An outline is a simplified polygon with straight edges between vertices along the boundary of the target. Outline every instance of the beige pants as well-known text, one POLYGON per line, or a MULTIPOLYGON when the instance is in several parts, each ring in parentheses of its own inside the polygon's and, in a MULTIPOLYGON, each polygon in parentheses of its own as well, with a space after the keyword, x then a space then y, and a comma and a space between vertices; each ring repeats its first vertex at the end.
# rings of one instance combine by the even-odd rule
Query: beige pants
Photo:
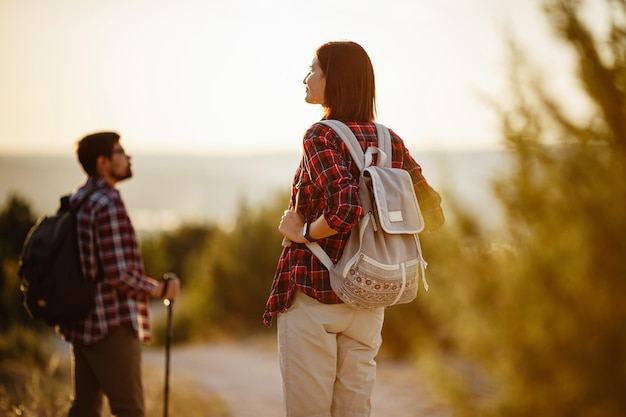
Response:
POLYGON ((366 310, 353 308, 343 304, 323 304, 312 298, 298 292, 290 309, 277 317, 280 367, 282 375, 286 417, 368 417, 371 411, 371 398, 376 376, 376 365, 375 358, 382 342, 381 332, 384 318, 384 309, 366 310))

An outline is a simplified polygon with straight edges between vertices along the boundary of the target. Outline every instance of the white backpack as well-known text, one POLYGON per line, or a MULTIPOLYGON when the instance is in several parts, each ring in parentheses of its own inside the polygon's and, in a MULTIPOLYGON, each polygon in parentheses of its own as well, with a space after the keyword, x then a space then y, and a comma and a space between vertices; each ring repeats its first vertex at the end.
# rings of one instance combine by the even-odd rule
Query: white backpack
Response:
POLYGON ((422 256, 418 233, 424 229, 424 221, 420 211, 410 175, 405 169, 391 167, 391 138, 388 129, 381 124, 377 124, 378 147, 369 147, 364 154, 360 144, 350 129, 338 120, 325 120, 320 122, 331 127, 348 146, 352 158, 361 171, 359 183, 359 196, 365 213, 352 230, 340 260, 335 265, 318 243, 306 243, 308 247, 329 270, 331 287, 341 300, 350 305, 361 308, 387 307, 410 302, 416 298, 420 277, 426 290, 428 286, 425 277, 426 263, 422 256), (373 154, 378 154, 377 165, 371 167, 373 154))

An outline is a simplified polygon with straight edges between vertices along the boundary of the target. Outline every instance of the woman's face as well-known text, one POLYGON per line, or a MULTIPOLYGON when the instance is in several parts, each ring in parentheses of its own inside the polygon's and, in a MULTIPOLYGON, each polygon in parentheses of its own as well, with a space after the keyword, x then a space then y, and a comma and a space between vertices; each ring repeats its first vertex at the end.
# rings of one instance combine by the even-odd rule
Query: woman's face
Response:
POLYGON ((311 65, 310 70, 306 77, 304 78, 303 82, 306 86, 306 93, 305 102, 312 104, 317 104, 324 105, 324 97, 326 81, 325 75, 322 70, 316 57, 314 58, 311 65))

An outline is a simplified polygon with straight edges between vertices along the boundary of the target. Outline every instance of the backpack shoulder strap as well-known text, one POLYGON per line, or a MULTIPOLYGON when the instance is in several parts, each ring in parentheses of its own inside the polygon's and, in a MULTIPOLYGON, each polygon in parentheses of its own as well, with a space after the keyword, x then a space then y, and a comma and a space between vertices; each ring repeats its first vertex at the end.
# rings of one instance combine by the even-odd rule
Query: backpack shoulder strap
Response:
POLYGON ((70 207, 71 207, 71 211, 74 216, 78 213, 78 211, 82 205, 97 189, 96 187, 89 189, 77 200, 73 202, 70 207))
MULTIPOLYGON (((323 120, 319 122, 331 127, 337 133, 347 146, 353 160, 357 165, 360 171, 371 164, 372 159, 372 155, 375 151, 379 153, 378 162, 379 166, 391 165, 391 139, 389 131, 384 125, 376 123, 377 133, 377 148, 371 147, 364 153, 358 140, 348 126, 342 122, 337 120, 323 120)), ((321 246, 316 242, 307 242, 306 246, 322 263, 330 271, 334 266, 333 262, 321 246)))
POLYGON ((391 167, 392 159, 392 155, 391 136, 389 131, 387 127, 379 123, 376 123, 378 143, 378 148, 382 150, 387 157, 386 164, 384 165, 391 167))
POLYGON ((356 164, 360 171, 372 164, 372 154, 379 153, 377 164, 379 166, 391 166, 391 139, 389 131, 384 125, 376 123, 377 133, 377 146, 368 148, 364 153, 358 140, 349 127, 342 122, 337 120, 323 120, 319 122, 332 128, 337 133, 347 146, 353 160, 356 164))
POLYGON ((321 246, 316 242, 307 242, 306 245, 307 247, 320 261, 330 272, 334 266, 334 264, 331 259, 321 246))

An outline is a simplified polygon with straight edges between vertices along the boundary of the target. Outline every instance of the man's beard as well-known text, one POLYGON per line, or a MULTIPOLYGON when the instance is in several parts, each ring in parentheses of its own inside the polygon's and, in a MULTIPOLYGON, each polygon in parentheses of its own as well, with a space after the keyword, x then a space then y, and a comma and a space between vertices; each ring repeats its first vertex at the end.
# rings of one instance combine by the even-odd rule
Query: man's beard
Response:
POLYGON ((117 181, 121 181, 132 177, 132 173, 131 166, 129 165, 126 171, 126 172, 121 175, 115 175, 115 177, 114 177, 117 181))

